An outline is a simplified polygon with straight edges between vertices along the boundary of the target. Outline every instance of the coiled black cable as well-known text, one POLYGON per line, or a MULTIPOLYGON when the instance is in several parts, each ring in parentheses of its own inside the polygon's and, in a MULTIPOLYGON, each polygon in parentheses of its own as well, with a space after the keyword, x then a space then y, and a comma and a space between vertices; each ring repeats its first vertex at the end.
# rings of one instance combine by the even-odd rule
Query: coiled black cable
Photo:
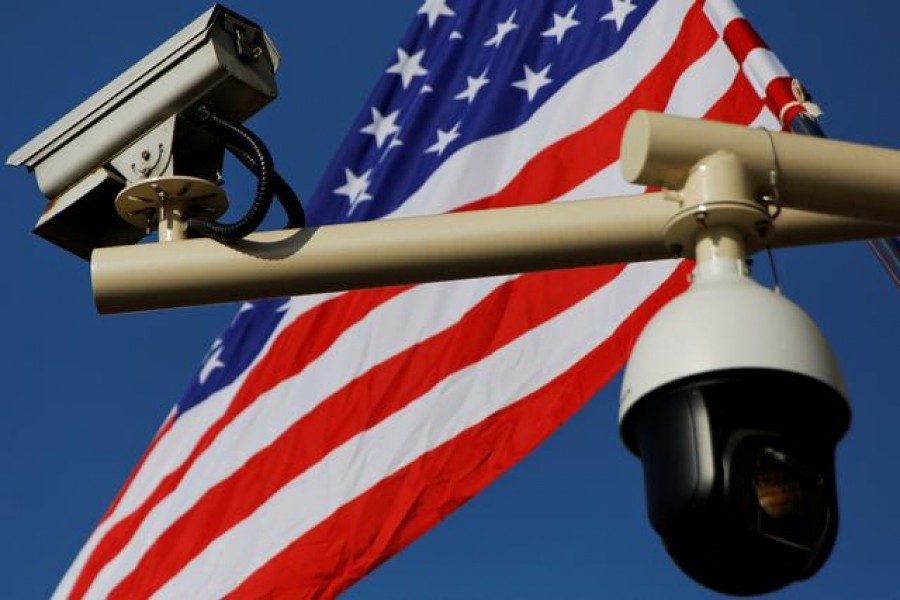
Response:
MULTIPOLYGON (((273 179, 274 195, 281 205, 287 217, 286 228, 303 228, 305 224, 305 213, 299 198, 287 182, 275 170, 273 179)), ((234 156, 250 171, 259 178, 259 173, 256 162, 250 154, 235 146, 226 146, 229 151, 234 156)))
POLYGON ((259 138, 249 130, 238 124, 232 123, 214 114, 205 107, 200 107, 196 112, 196 118, 199 124, 221 139, 227 147, 236 148, 243 151, 253 164, 252 170, 258 179, 256 194, 249 210, 242 218, 233 223, 223 223, 196 218, 187 219, 187 224, 191 229, 201 235, 223 242, 232 242, 247 236, 259 227, 270 208, 276 187, 275 181, 276 175, 273 160, 268 150, 259 138))

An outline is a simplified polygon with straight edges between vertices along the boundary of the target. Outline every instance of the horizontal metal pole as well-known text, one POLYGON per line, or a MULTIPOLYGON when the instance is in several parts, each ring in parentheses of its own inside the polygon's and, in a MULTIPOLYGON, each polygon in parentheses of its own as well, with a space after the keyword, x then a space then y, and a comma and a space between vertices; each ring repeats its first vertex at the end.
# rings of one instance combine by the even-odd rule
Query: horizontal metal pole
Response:
POLYGON ((675 208, 658 193, 644 197, 634 196, 335 225, 292 231, 257 234, 228 246, 208 239, 97 249, 92 256, 91 272, 96 304, 101 313, 140 310, 411 283, 457 279, 616 262, 660 259, 669 255, 660 237, 661 225, 675 208))
POLYGON ((623 137, 621 166, 625 177, 630 182, 681 190, 691 170, 701 159, 717 151, 727 151, 736 155, 753 181, 759 195, 773 195, 772 172, 777 171, 778 194, 783 206, 845 217, 900 224, 900 151, 844 142, 776 132, 641 111, 631 117, 623 137))
POLYGON ((889 237, 900 235, 900 224, 877 222, 785 208, 775 221, 770 248, 784 248, 818 244, 835 243, 889 237))
MULTIPOLYGON (((592 265, 655 260, 671 257, 662 240, 663 225, 678 211, 678 203, 666 199, 664 192, 638 196, 598 199, 400 219, 354 223, 255 235, 229 246, 206 239, 96 249, 90 265, 96 305, 103 314, 402 284, 417 283, 592 265)), ((777 220, 774 245, 795 245, 900 234, 900 227, 787 211, 777 220)))

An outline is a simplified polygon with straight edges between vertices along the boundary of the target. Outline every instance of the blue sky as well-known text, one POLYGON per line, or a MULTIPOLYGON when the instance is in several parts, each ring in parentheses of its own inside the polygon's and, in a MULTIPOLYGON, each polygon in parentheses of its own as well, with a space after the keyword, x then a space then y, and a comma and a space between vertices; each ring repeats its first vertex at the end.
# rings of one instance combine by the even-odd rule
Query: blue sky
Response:
MULTIPOLYGON (((98 317, 91 301, 88 265, 29 233, 43 203, 32 178, 23 171, 0 169, 5 208, 0 246, 5 274, 0 310, 4 334, 4 417, 0 422, 0 598, 46 598, 120 486, 172 404, 178 400, 212 340, 235 310, 225 306, 110 317, 98 317)), ((716 598, 691 582, 672 565, 645 518, 640 464, 619 445, 615 423, 617 388, 615 382, 532 455, 449 519, 352 589, 349 598, 716 598)), ((772 596, 779 598, 885 598, 897 595, 900 568, 900 497, 896 346, 900 330, 899 294, 863 243, 776 252, 783 287, 821 326, 841 361, 854 406, 854 423, 838 454, 841 532, 832 558, 817 577, 772 596)), ((280 170, 307 196, 397 45, 419 1, 263 2, 240 0, 229 5, 264 25, 284 55, 279 100, 250 122, 274 151, 280 170)), ((88 3, 16 3, 8 6, 0 49, 6 57, 6 89, 0 97, 0 141, 4 157, 209 7, 202 2, 165 0, 147 5, 99 0, 88 3)), ((898 6, 893 1, 877 0, 861 4, 823 0, 795 0, 790 3, 744 1, 741 7, 794 74, 801 78, 827 112, 823 124, 832 137, 887 146, 898 145, 900 92, 896 75, 898 6)))

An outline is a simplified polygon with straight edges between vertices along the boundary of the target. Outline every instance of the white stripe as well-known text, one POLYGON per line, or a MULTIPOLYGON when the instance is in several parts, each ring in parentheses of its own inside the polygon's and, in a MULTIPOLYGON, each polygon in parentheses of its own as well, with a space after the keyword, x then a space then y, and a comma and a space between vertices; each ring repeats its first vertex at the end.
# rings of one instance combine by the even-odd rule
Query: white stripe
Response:
POLYGON ((388 358, 452 325, 469 309, 510 277, 503 276, 452 283, 438 283, 418 286, 378 307, 358 323, 344 331, 328 350, 299 374, 283 381, 260 397, 225 428, 207 450, 199 456, 175 491, 155 506, 122 551, 102 569, 90 590, 91 596, 104 597, 131 570, 159 535, 188 510, 213 486, 241 467, 248 459, 271 443, 289 427, 323 400, 357 377, 388 358))
POLYGON ((776 131, 781 130, 781 125, 777 117, 771 112, 767 106, 764 106, 757 116, 747 127, 752 128, 763 128, 776 131))
MULTIPOLYGON (((723 41, 719 40, 708 52, 685 71, 677 82, 665 112, 684 116, 701 117, 707 113, 731 86, 739 68, 732 54, 723 41)), ((618 161, 563 195, 558 200, 566 201, 617 195, 641 194, 645 187, 626 183, 622 178, 618 161)))
POLYGON ((730 22, 736 19, 743 18, 743 15, 732 0, 707 0, 704 6, 705 13, 717 32, 721 36, 730 22))
MULTIPOLYGON (((756 48, 747 55, 742 66, 745 74, 759 97, 764 99, 767 95, 766 90, 769 84, 776 78, 789 77, 789 73, 778 57, 770 50, 766 48, 756 48)), ((710 21, 721 36, 732 21, 744 17, 734 3, 730 0, 707 0, 704 10, 710 21)))
POLYGON ((354 437, 276 493, 253 514, 212 543, 153 597, 160 598, 221 598, 288 545, 338 509, 396 471, 530 393, 562 373, 606 338, 669 276, 677 263, 667 261, 630 267, 606 287, 469 368, 445 379, 440 385, 372 429, 354 437))
POLYGON ((560 197, 555 201, 562 202, 612 196, 618 196, 635 195, 643 193, 645 187, 625 182, 622 177, 618 161, 608 167, 560 197))
POLYGON ((290 306, 263 348, 246 369, 229 385, 217 391, 208 398, 179 417, 172 427, 158 442, 130 483, 115 510, 98 525, 82 548, 58 585, 52 597, 58 599, 67 597, 90 555, 109 530, 139 507, 166 476, 181 466, 204 433, 225 412, 233 397, 248 375, 268 351, 280 332, 296 319, 298 315, 324 302, 337 294, 329 293, 292 299, 290 306))
POLYGON ((775 54, 767 48, 755 48, 744 60, 744 71, 760 98, 766 98, 766 89, 773 80, 782 77, 791 77, 787 70, 775 54))
POLYGON ((659 62, 675 40, 686 13, 694 2, 690 0, 667 0, 657 3, 619 52, 575 76, 536 112, 530 120, 514 130, 476 142, 455 153, 405 202, 392 213, 390 218, 445 212, 498 192, 543 148, 583 128, 616 106, 659 62))
POLYGON ((697 61, 686 70, 677 83, 666 109, 665 113, 694 117, 701 117, 709 111, 731 86, 738 72, 739 67, 733 55, 721 38, 697 61))
POLYGON ((765 48, 756 48, 748 54, 744 62, 743 67, 744 71, 758 95, 763 98, 767 96, 766 91, 768 84, 775 79, 783 77, 789 77, 789 74, 784 66, 774 53, 770 50, 765 48))

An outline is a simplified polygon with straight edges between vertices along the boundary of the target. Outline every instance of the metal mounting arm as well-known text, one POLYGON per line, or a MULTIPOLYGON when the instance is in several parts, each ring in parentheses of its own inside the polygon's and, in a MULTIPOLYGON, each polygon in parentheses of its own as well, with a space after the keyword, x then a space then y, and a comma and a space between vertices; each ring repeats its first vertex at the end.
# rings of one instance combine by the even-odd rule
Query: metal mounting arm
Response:
MULTIPOLYGON (((623 169, 628 178, 647 185, 662 184, 676 191, 433 216, 357 223, 261 234, 227 245, 203 239, 98 249, 93 253, 91 270, 96 303, 101 313, 121 312, 399 284, 415 283, 601 264, 655 260, 671 257, 676 248, 663 237, 674 226, 710 215, 704 203, 716 198, 720 208, 737 201, 766 226, 743 229, 748 250, 900 235, 900 152, 665 116, 637 112, 623 137, 623 169), (756 203, 775 192, 785 207, 769 229, 769 215, 756 203), (721 180, 716 177, 720 163, 739 163, 746 185, 731 185, 725 168, 721 180), (695 168, 712 169, 713 177, 694 177, 695 183, 684 187, 695 168), (722 198, 722 190, 745 190, 752 198, 722 198), (704 160, 719 150, 725 150, 729 160, 704 160)), ((728 218, 728 210, 717 210, 716 217, 728 218)))
POLYGON ((737 156, 749 176, 759 198, 776 192, 785 207, 858 219, 900 224, 900 153, 896 150, 765 130, 641 111, 636 111, 630 120, 622 139, 622 168, 625 179, 631 182, 677 190, 683 188, 694 166, 704 158, 718 151, 725 151, 737 156))

